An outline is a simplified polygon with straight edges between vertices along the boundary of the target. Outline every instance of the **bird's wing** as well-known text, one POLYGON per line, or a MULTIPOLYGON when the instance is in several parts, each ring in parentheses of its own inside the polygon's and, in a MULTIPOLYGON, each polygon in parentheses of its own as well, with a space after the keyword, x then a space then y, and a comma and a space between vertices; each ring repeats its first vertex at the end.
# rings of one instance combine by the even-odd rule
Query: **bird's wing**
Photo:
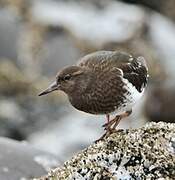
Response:
POLYGON ((88 67, 91 68, 95 65, 97 65, 103 62, 104 61, 109 60, 111 55, 114 52, 110 51, 96 51, 98 52, 94 52, 87 55, 81 58, 77 63, 77 65, 84 67, 88 67))
POLYGON ((148 77, 148 70, 146 62, 144 58, 142 57, 136 57, 138 58, 134 58, 128 63, 124 63, 120 64, 119 69, 121 69, 123 72, 123 78, 127 79, 132 85, 136 87, 136 89, 140 92, 142 92, 143 88, 146 86, 148 77))
MULTIPOLYGON (((133 62, 134 58, 133 59, 132 55, 123 52, 111 51, 98 51, 93 53, 92 53, 85 56, 78 61, 77 65, 83 67, 89 68, 93 70, 95 70, 99 69, 103 70, 115 67, 117 68, 124 67, 124 69, 132 70, 129 65, 133 62)), ((146 65, 145 61, 140 58, 140 60, 139 60, 141 65, 146 65)))
POLYGON ((123 52, 111 51, 98 51, 93 53, 92 53, 85 56, 78 61, 77 65, 84 67, 87 67, 92 69, 96 68, 95 69, 99 67, 100 68, 106 68, 106 66, 111 67, 117 67, 121 65, 119 64, 125 63, 129 63, 132 58, 132 56, 128 54, 123 52))
POLYGON ((148 70, 146 62, 144 58, 143 57, 139 57, 135 58, 131 55, 123 52, 111 51, 97 51, 97 52, 89 54, 83 57, 78 63, 79 66, 89 68, 92 70, 97 71, 101 71, 106 72, 113 71, 117 72, 116 76, 121 76, 126 79, 135 86, 140 93, 147 83, 147 70, 148 70))

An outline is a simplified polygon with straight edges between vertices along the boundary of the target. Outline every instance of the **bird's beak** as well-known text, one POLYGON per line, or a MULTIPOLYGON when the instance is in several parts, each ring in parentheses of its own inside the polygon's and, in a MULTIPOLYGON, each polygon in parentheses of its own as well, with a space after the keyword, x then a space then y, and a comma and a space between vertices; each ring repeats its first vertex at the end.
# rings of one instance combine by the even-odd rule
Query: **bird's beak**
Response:
POLYGON ((38 96, 41 96, 47 94, 56 90, 58 90, 58 86, 59 86, 56 81, 54 82, 45 90, 41 92, 38 96))

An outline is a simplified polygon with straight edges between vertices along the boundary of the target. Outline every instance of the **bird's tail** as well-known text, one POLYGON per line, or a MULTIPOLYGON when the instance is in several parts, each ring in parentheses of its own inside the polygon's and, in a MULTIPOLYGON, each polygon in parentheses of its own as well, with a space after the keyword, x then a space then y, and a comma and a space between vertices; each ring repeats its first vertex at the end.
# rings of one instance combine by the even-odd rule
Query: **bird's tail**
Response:
POLYGON ((148 68, 147 63, 144 57, 143 56, 139 56, 138 58, 137 56, 137 62, 139 63, 146 68, 147 72, 148 70, 148 68))

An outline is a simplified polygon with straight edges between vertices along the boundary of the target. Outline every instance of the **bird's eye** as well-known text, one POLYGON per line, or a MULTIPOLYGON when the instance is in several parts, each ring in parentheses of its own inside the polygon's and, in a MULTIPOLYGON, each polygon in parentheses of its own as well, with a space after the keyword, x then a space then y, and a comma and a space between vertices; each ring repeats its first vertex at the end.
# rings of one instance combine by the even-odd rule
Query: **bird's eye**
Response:
POLYGON ((64 78, 64 80, 70 80, 71 79, 71 75, 69 74, 67 74, 64 78))

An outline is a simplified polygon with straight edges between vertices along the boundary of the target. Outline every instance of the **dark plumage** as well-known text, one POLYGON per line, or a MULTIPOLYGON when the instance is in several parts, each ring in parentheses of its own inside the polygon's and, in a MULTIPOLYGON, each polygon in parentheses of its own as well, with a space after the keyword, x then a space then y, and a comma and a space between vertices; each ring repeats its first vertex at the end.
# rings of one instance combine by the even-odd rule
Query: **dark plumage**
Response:
POLYGON ((126 53, 113 51, 99 51, 87 55, 82 58, 78 61, 77 65, 64 68, 63 70, 59 71, 56 77, 56 82, 52 84, 49 88, 39 95, 43 95, 55 90, 62 90, 67 94, 70 101, 73 106, 78 109, 85 112, 95 114, 106 114, 108 118, 108 122, 105 126, 108 131, 115 128, 111 125, 116 126, 121 118, 130 114, 132 107, 135 103, 141 96, 147 83, 147 66, 145 61, 143 57, 138 57, 136 58, 126 53), (119 113, 119 114, 124 113, 121 115, 116 116, 115 120, 111 120, 109 123, 109 114, 114 112, 119 113))

